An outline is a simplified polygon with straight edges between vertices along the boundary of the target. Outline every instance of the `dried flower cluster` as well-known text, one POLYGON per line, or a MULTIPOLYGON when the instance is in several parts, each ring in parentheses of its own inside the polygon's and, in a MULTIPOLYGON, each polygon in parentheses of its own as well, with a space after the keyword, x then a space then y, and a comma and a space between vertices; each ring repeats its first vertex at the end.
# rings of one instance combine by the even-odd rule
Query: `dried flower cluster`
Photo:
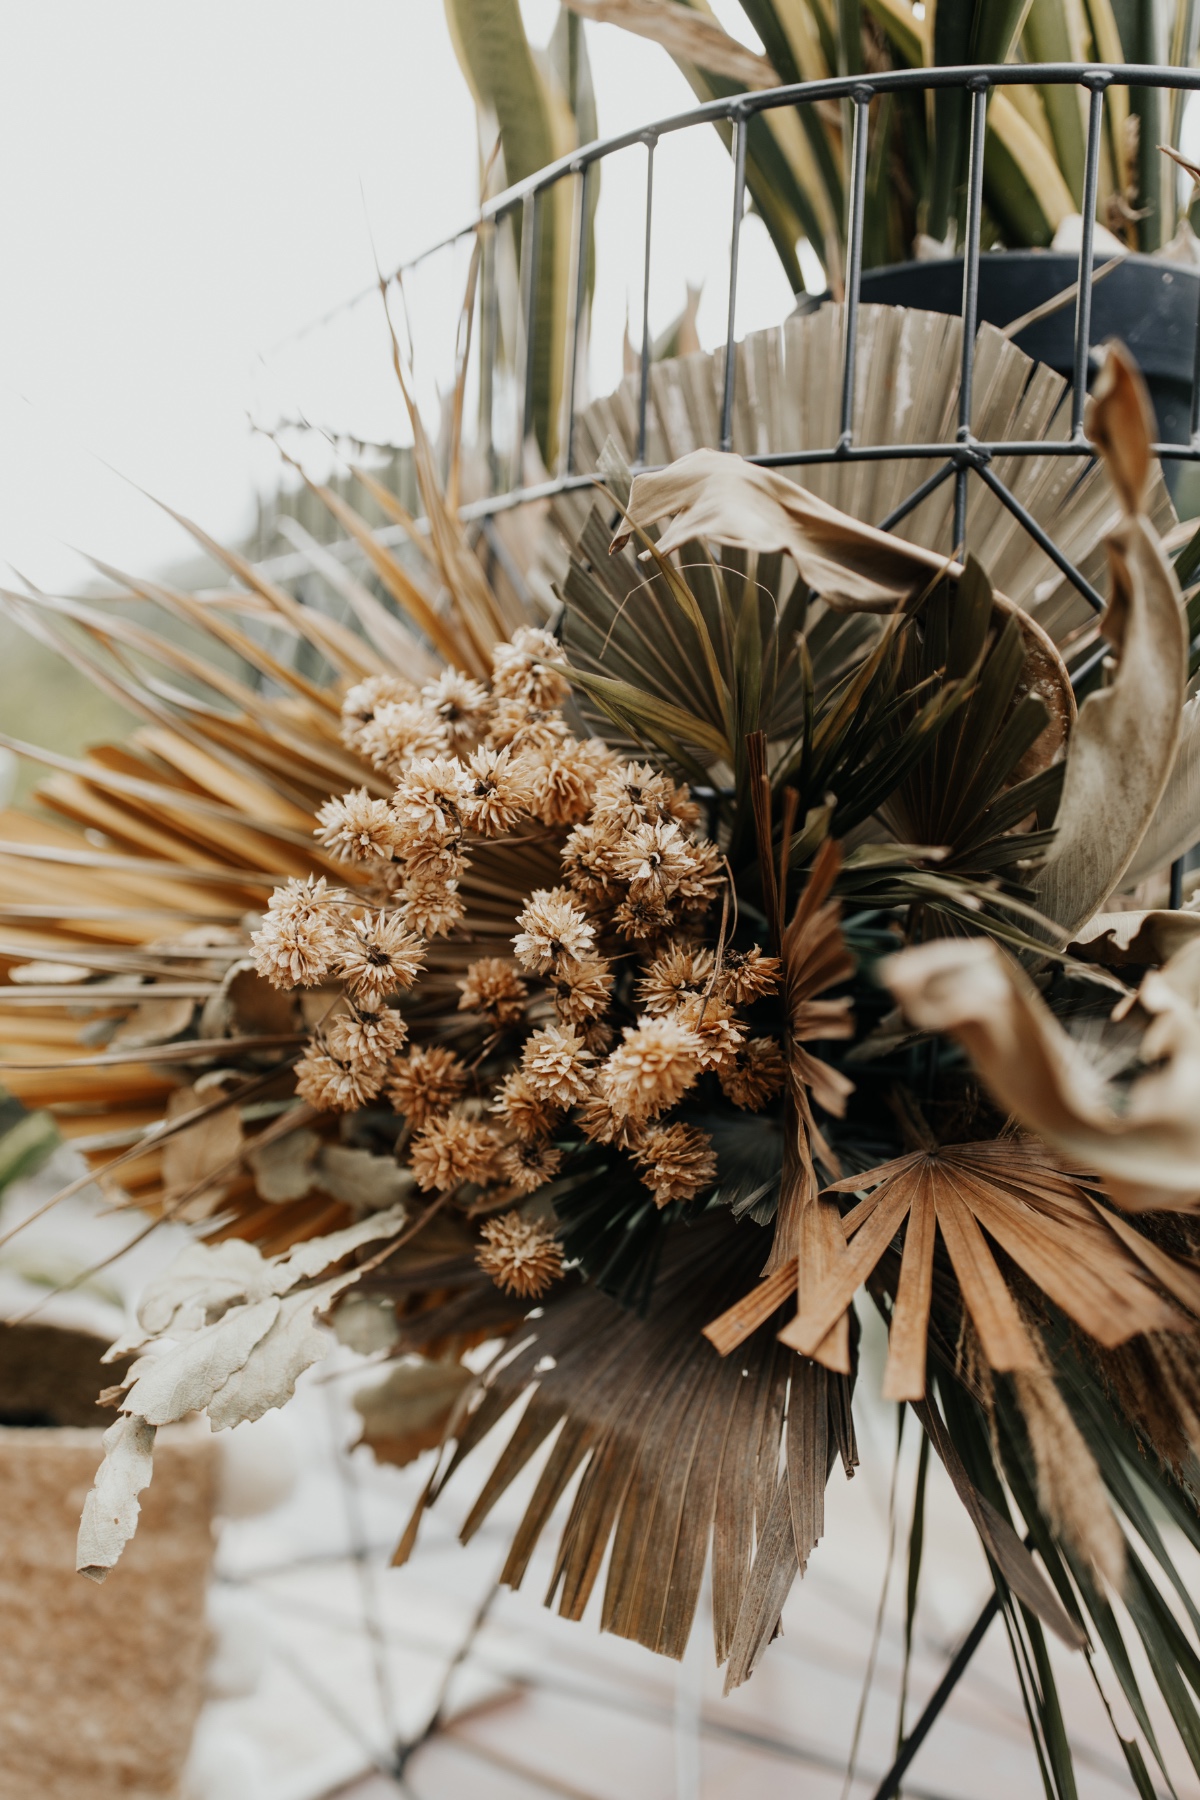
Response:
MULTIPOLYGON (((562 710, 569 694, 560 647, 547 632, 526 626, 494 652, 491 688, 452 670, 418 690, 398 677, 372 678, 350 689, 343 708, 343 739, 395 785, 389 800, 358 789, 320 808, 316 836, 360 885, 340 887, 312 879, 277 890, 253 946, 258 969, 274 986, 329 989, 329 1008, 298 1063, 297 1091, 316 1110, 341 1111, 390 1106, 405 1122, 403 1154, 420 1189, 455 1195, 479 1212, 532 1194, 569 1171, 573 1152, 590 1143, 627 1156, 658 1206, 701 1199, 715 1184, 718 1162, 707 1132, 671 1115, 708 1073, 735 1107, 759 1110, 783 1088, 785 1065, 777 1038, 752 1034, 744 1010, 776 991, 780 964, 754 947, 739 953, 702 940, 724 879, 718 848, 700 830, 700 810, 687 792, 649 764, 625 761, 598 738, 574 734, 562 710), (551 845, 562 864, 559 884, 534 889, 512 922, 512 956, 480 956, 457 981, 457 1008, 479 1026, 480 1051, 469 1065, 442 1042, 409 1042, 400 996, 420 1002, 429 941, 463 929, 463 884, 479 846, 516 832, 551 845)), ((524 1223, 491 1221, 480 1263, 513 1292, 535 1295, 562 1270, 550 1249, 514 1262, 524 1223)))

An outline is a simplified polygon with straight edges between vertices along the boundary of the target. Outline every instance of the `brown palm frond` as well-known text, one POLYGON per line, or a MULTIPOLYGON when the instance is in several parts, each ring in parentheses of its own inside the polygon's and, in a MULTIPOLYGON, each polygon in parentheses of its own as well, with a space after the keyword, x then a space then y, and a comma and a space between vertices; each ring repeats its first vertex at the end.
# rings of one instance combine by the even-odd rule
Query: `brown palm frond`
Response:
POLYGON ((815 1365, 799 1365, 778 1348, 769 1320, 744 1347, 736 1365, 720 1358, 698 1334, 701 1324, 751 1269, 744 1239, 719 1217, 677 1241, 664 1266, 652 1316, 639 1322, 593 1289, 582 1289, 550 1304, 515 1356, 503 1356, 481 1377, 479 1395, 421 1504, 434 1500, 487 1433, 532 1389, 532 1397, 462 1527, 468 1540, 543 1444, 558 1432, 510 1550, 500 1579, 517 1587, 556 1504, 583 1471, 560 1539, 549 1596, 566 1618, 581 1618, 610 1547, 601 1626, 679 1659, 689 1638, 711 1533, 717 1661, 727 1664, 727 1691, 747 1679, 774 1632, 788 1591, 824 1531, 824 1488, 839 1453, 848 1475, 858 1461, 848 1407, 850 1382, 815 1365))
MULTIPOLYGON (((799 1313, 780 1336, 803 1354, 814 1355, 851 1296, 905 1229, 894 1303, 885 1391, 888 1398, 918 1400, 925 1394, 925 1356, 935 1279, 935 1238, 940 1237, 985 1358, 998 1371, 1037 1370, 1038 1357, 1011 1282, 988 1245, 991 1238, 1028 1280, 1099 1344, 1110 1348, 1138 1334, 1192 1329, 1191 1321, 1168 1300, 1147 1265, 1162 1256, 1150 1242, 1140 1257, 1128 1240, 1136 1234, 1099 1202, 1077 1176, 1062 1171, 1039 1145, 1010 1136, 990 1141, 924 1148, 832 1185, 828 1192, 864 1195, 842 1221, 849 1247, 842 1268, 803 1300, 799 1313)), ((1183 1264, 1175 1285, 1190 1279, 1193 1302, 1200 1301, 1200 1276, 1183 1264)))

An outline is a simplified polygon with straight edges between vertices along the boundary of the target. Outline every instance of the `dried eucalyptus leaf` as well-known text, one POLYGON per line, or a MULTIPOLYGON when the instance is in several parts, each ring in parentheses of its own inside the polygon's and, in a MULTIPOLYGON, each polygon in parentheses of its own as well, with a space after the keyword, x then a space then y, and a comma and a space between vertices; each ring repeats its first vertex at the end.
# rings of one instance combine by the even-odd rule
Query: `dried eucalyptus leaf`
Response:
POLYGON ((452 1411, 474 1378, 471 1371, 457 1362, 406 1359, 392 1367, 383 1381, 357 1389, 352 1401, 364 1424, 359 1442, 369 1446, 377 1460, 404 1467, 424 1451, 440 1444, 452 1411))
POLYGON ((412 1193, 415 1185, 410 1172, 402 1169, 393 1156, 377 1156, 366 1150, 331 1143, 322 1149, 317 1159, 314 1184, 334 1198, 363 1211, 374 1212, 394 1206, 412 1193))
POLYGON ((277 1311, 269 1329, 255 1343, 248 1354, 207 1402, 209 1422, 218 1430, 259 1418, 267 1411, 282 1406, 292 1396, 299 1374, 324 1356, 336 1340, 330 1330, 315 1323, 315 1315, 326 1309, 335 1296, 355 1279, 354 1271, 333 1278, 311 1289, 289 1295, 277 1303, 277 1311))
POLYGON ((313 1278, 356 1249, 370 1242, 388 1237, 403 1228, 407 1214, 401 1205, 383 1212, 375 1213, 340 1231, 303 1242, 275 1261, 271 1275, 272 1291, 278 1294, 285 1293, 299 1281, 313 1278))
MULTIPOLYGON (((242 1147, 243 1137, 237 1107, 230 1105, 212 1111, 167 1139, 162 1150, 162 1177, 165 1190, 170 1194, 196 1189, 196 1202, 208 1199, 219 1200, 224 1191, 224 1183, 215 1179, 220 1172, 228 1180, 231 1163, 242 1147), (203 1186, 214 1177, 213 1189, 206 1193, 203 1186)), ((210 1098, 196 1086, 175 1090, 168 1099, 166 1114, 168 1121, 176 1120, 211 1102, 210 1098)))
POLYGON ((138 1319, 147 1335, 162 1335, 178 1325, 178 1316, 184 1308, 199 1307, 203 1314, 202 1323, 211 1323, 233 1304, 267 1297, 272 1291, 270 1266, 253 1244, 232 1237, 212 1246, 199 1242, 189 1244, 144 1290, 138 1308, 138 1319))
POLYGON ((191 1024, 195 1003, 192 999, 178 998, 174 999, 148 999, 139 1003, 120 1024, 112 1035, 111 1043, 129 1048, 146 1047, 165 1043, 185 1032, 191 1024))
POLYGON ((281 1302, 274 1295, 247 1305, 234 1307, 218 1321, 187 1337, 159 1357, 143 1359, 135 1368, 136 1377, 124 1400, 122 1411, 138 1415, 154 1426, 175 1422, 191 1412, 204 1409, 238 1369, 242 1367, 257 1343, 269 1332, 279 1314, 281 1302))
POLYGON ((249 1148, 246 1159, 254 1173, 257 1191, 263 1200, 270 1203, 281 1203, 302 1198, 310 1192, 316 1181, 315 1162, 322 1143, 319 1136, 306 1128, 299 1128, 284 1136, 273 1139, 259 1148, 249 1148))
POLYGON ((137 1415, 120 1417, 103 1435, 104 1457, 86 1500, 77 1537, 77 1570, 93 1581, 102 1582, 134 1534, 140 1510, 138 1494, 148 1486, 152 1476, 155 1427, 137 1415))

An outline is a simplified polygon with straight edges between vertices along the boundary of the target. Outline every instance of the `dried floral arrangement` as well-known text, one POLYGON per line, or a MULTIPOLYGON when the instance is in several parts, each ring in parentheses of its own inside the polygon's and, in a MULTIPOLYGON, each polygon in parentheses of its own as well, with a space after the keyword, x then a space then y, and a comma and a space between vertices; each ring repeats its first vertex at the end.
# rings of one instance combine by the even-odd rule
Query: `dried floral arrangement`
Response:
POLYGON ((428 535, 413 530, 417 564, 388 552, 337 495, 327 497, 397 608, 345 578, 361 631, 336 623, 207 540, 235 584, 203 602, 157 583, 129 585, 236 656, 206 660, 117 611, 10 595, 8 608, 92 669, 145 718, 129 744, 58 769, 42 793, 70 825, 13 813, 4 822, 6 1082, 51 1107, 104 1182, 150 1214, 196 1220, 197 1239, 142 1297, 139 1329, 109 1354, 137 1360, 104 1399, 118 1410, 80 1532, 80 1568, 102 1579, 133 1531, 159 1425, 202 1409, 218 1429, 279 1406, 356 1310, 385 1320, 393 1368, 365 1410, 367 1442, 395 1462, 437 1452, 396 1559, 410 1555, 422 1514, 477 1449, 490 1462, 465 1535, 540 1452, 542 1467, 503 1572, 516 1585, 566 1496, 550 1601, 579 1618, 604 1570, 603 1627, 680 1656, 711 1557, 715 1648, 732 1687, 752 1673, 822 1532, 828 1477, 857 1463, 852 1405, 862 1305, 887 1323, 883 1395, 911 1411, 980 1533, 1011 1639, 1048 1793, 1075 1792, 1044 1630, 1084 1652, 1105 1697, 1122 1690, 1140 1734, 1121 1743, 1140 1792, 1167 1766, 1128 1646, 1138 1640, 1188 1756, 1200 1768, 1200 1622, 1161 1519, 1200 1549, 1194 1463, 1200 1444, 1200 1126, 1200 916, 1118 902, 1195 835, 1196 701, 1187 699, 1194 620, 1143 506, 1152 480, 1146 400, 1128 358, 1112 351, 1088 417, 1112 483, 1105 666, 1085 633, 1063 646, 982 570, 864 525, 778 474, 703 449, 632 481, 616 453, 562 578, 556 628, 459 524, 456 447, 446 485, 412 408, 428 535), (319 651, 330 680, 301 673, 283 638, 319 651))

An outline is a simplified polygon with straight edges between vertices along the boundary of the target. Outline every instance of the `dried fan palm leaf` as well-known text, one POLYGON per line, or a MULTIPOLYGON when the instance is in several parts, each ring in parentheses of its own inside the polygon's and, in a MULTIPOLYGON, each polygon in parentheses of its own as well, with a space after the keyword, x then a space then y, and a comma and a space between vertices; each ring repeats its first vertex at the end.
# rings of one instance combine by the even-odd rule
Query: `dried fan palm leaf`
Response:
POLYGON ((582 1617, 611 1541, 602 1612, 603 1628, 681 1658, 693 1621, 710 1534, 713 1542, 714 1634, 719 1662, 727 1663, 727 1689, 746 1680, 776 1629, 783 1601, 824 1530, 824 1488, 838 1453, 849 1476, 857 1461, 842 1379, 816 1367, 789 1366, 766 1327, 746 1345, 736 1365, 720 1359, 697 1334, 719 1297, 748 1272, 744 1246, 725 1221, 716 1218, 679 1240, 664 1262, 653 1316, 635 1322, 612 1301, 585 1289, 558 1300, 530 1327, 515 1355, 505 1352, 481 1378, 479 1393, 422 1504, 436 1497, 494 1426, 532 1389, 531 1398, 463 1526, 469 1540, 539 1448, 558 1432, 500 1577, 517 1586, 558 1501, 583 1470, 561 1537, 549 1596, 566 1618, 582 1617))

